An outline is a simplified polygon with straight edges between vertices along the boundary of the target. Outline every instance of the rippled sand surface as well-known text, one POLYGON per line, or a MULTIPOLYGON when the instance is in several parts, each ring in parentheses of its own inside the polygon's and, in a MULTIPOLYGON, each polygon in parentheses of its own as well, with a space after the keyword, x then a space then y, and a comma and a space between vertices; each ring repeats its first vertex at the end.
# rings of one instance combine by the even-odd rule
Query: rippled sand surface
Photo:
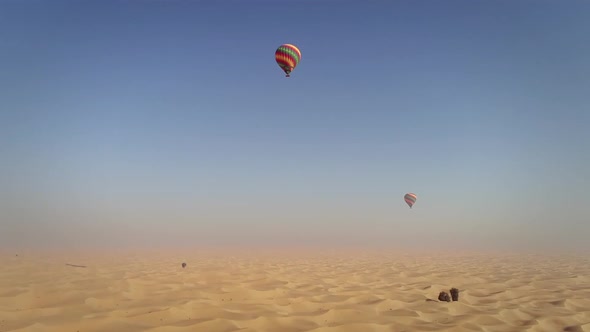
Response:
POLYGON ((243 331, 293 332, 298 331, 330 332, 457 331, 590 331, 590 261, 584 257, 568 256, 501 256, 466 254, 444 255, 377 253, 254 253, 234 252, 218 253, 197 251, 188 253, 36 254, 32 253, 4 254, 0 260, 0 331, 53 331, 58 332, 127 331, 173 332, 190 331, 218 332, 243 331), (461 290, 458 302, 434 302, 441 290, 448 291, 452 286, 461 290), (67 263, 87 266, 84 268, 64 265, 67 263), (189 265, 184 269, 180 266, 183 261, 189 265))

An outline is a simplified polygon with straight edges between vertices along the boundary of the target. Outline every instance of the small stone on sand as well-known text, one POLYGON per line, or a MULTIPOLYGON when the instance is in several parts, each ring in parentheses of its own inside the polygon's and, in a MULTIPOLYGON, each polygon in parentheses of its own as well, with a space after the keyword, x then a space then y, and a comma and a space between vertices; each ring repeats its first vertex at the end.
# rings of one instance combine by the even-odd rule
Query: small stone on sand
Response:
POLYGON ((441 291, 439 294, 438 299, 439 301, 443 301, 450 302, 451 300, 451 299, 448 293, 444 291, 441 291))

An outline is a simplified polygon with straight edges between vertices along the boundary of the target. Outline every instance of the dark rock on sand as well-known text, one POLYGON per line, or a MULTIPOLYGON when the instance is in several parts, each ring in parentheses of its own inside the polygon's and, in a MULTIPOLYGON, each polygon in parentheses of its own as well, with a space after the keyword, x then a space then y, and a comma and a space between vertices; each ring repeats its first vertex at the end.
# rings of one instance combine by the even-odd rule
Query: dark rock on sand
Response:
POLYGON ((186 263, 183 262, 182 264, 182 268, 185 268, 186 267, 186 263))
POLYGON ((453 302, 454 301, 458 301, 459 295, 459 290, 456 288, 451 288, 450 291, 451 297, 453 302))
POLYGON ((444 291, 442 291, 439 293, 438 300, 441 301, 451 302, 451 299, 448 293, 444 291))

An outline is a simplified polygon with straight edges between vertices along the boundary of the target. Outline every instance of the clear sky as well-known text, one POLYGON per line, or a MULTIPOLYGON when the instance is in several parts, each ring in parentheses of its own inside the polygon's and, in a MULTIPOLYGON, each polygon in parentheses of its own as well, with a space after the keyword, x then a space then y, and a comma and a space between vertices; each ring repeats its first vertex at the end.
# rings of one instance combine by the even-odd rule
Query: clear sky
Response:
POLYGON ((428 246, 439 248, 589 249, 590 245, 590 7, 589 1, 497 1, 320 1, 3 1, 0 9, 0 246, 15 248, 54 246, 134 246, 219 245, 428 246), (299 46, 303 58, 289 79, 274 62, 274 50, 284 42, 299 46), (418 194, 418 201, 412 210, 402 200, 406 191, 418 194))

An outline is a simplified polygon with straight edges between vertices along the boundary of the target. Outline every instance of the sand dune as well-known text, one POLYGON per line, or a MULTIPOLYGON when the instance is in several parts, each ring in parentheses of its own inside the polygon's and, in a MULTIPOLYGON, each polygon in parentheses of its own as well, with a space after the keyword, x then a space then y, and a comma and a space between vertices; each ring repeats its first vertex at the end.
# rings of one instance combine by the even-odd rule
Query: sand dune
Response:
POLYGON ((533 332, 578 331, 590 332, 590 261, 582 257, 556 256, 427 255, 377 254, 351 255, 347 253, 324 255, 301 254, 209 253, 196 251, 188 255, 179 253, 89 254, 2 254, 0 276, 0 331, 71 331, 75 332, 118 331, 180 332, 185 331, 227 332, 231 331, 308 332, 483 331, 529 331, 533 332), (459 302, 444 303, 426 300, 436 299, 440 290, 448 291, 452 286, 461 289, 459 302), (179 265, 184 261, 189 264, 185 270, 179 265), (66 266, 66 263, 87 267, 66 266))

